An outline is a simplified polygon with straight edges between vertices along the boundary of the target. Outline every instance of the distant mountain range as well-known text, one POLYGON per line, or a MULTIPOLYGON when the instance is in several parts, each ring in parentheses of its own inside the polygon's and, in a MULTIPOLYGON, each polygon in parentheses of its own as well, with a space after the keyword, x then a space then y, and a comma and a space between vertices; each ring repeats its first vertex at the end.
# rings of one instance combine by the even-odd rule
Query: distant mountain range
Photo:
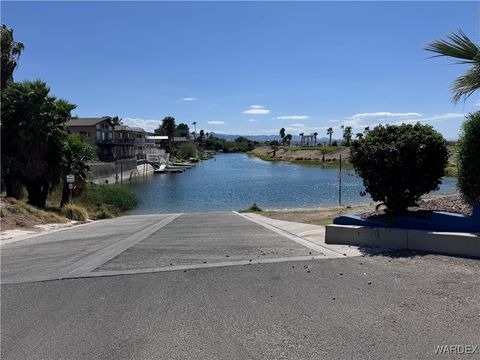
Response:
MULTIPOLYGON (((214 133, 214 135, 213 136, 224 139, 228 141, 232 141, 237 138, 241 136, 253 141, 261 142, 277 140, 277 141, 280 139, 278 135, 236 135, 226 134, 214 133)), ((317 137, 317 143, 321 144, 322 143, 326 143, 330 140, 326 137, 317 137)), ((293 135, 292 138, 292 142, 295 143, 299 143, 301 138, 297 135, 293 135)), ((332 141, 334 140, 333 138, 332 141)))

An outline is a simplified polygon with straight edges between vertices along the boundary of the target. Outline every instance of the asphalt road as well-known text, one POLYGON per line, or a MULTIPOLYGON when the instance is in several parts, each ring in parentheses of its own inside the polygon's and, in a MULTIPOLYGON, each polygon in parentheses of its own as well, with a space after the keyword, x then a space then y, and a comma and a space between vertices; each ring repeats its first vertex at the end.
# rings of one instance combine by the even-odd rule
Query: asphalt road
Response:
MULTIPOLYGON (((435 355, 435 345, 480 345, 480 261, 441 256, 405 253, 359 257, 338 257, 322 254, 270 231, 229 214, 219 214, 216 219, 205 222, 205 227, 187 241, 185 230, 195 220, 183 215, 172 219, 160 218, 142 223, 142 240, 133 239, 131 231, 140 219, 129 218, 130 226, 123 228, 116 241, 112 240, 111 226, 122 222, 107 222, 95 230, 102 232, 95 245, 87 226, 77 237, 76 251, 68 252, 55 241, 68 243, 65 233, 2 247, 2 270, 17 259, 27 263, 28 250, 42 275, 65 275, 64 268, 82 275, 60 280, 38 281, 33 276, 26 282, 28 271, 7 271, 9 283, 1 286, 1 359, 323 359, 426 359, 453 358, 447 355, 435 355), (51 255, 62 265, 39 267, 49 248, 63 251, 51 255), (222 259, 226 251, 233 257, 232 266, 206 267, 222 259), (177 248, 167 241, 176 232, 184 242, 177 248), (222 236, 208 241, 206 234, 213 229, 222 236), (165 259, 177 259, 180 265, 169 268, 165 259), (126 274, 121 271, 131 271, 137 261, 139 273, 126 274), (203 238, 196 256, 194 243, 203 238), (219 243, 221 237, 229 246, 219 243), (148 265, 142 268, 144 257, 148 265), (140 273, 150 269, 152 273, 140 273)), ((480 349, 473 355, 460 355, 461 359, 480 358, 480 349)))

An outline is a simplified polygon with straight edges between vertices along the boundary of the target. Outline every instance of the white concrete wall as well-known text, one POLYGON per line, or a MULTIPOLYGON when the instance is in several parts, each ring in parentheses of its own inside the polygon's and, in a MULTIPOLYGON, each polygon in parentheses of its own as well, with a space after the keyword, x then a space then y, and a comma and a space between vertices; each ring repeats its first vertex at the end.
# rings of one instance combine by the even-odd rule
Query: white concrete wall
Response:
POLYGON ((479 234, 423 231, 419 230, 381 228, 375 228, 347 225, 334 225, 326 225, 325 240, 325 244, 339 244, 370 247, 377 247, 389 249, 405 249, 452 255, 472 257, 480 258, 480 239, 479 234))

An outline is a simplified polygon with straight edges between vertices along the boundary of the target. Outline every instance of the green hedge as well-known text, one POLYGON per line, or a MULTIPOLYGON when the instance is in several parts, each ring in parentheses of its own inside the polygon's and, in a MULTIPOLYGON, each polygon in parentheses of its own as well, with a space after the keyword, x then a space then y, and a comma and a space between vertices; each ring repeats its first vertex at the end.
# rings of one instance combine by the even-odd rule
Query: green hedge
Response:
POLYGON ((458 186, 463 198, 468 204, 473 205, 480 204, 480 111, 467 116, 466 120, 462 126, 462 130, 460 138, 458 142, 458 171, 457 176, 458 182, 458 186))

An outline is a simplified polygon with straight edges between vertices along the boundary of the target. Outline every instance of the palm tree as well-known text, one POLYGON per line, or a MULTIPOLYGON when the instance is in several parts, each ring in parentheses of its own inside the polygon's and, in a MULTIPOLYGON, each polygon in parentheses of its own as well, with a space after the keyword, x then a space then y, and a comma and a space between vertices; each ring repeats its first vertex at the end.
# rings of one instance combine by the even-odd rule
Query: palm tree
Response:
POLYGON ((368 126, 367 125, 364 129, 364 135, 367 135, 370 131, 370 127, 368 126))
POLYGON ((289 147, 292 139, 292 135, 291 134, 287 134, 285 137, 286 141, 288 145, 289 147))
POLYGON ((194 127, 194 139, 196 142, 196 124, 197 124, 195 120, 192 124, 194 127))
POLYGON ((332 127, 329 127, 327 130, 327 134, 329 137, 329 146, 333 145, 332 144, 332 138, 333 132, 334 132, 332 127))
POLYGON ((16 67, 17 67, 17 63, 21 53, 24 49, 23 43, 14 41, 13 30, 2 24, 0 29, 1 33, 1 91, 3 91, 9 81, 13 80, 13 73, 16 67))
POLYGON ((285 128, 282 127, 279 132, 279 135, 281 139, 281 142, 284 146, 285 144, 285 128))
POLYGON ((117 116, 116 116, 111 119, 113 125, 115 126, 119 125, 123 125, 123 120, 117 116))
POLYGON ((472 41, 460 30, 457 34, 453 33, 447 36, 448 40, 436 40, 426 46, 425 50, 436 53, 434 57, 441 56, 451 57, 457 59, 456 64, 466 64, 471 66, 465 73, 461 75, 452 83, 451 88, 453 95, 453 102, 458 103, 463 97, 464 101, 476 91, 480 90, 480 47, 472 41))
POLYGON ((317 145, 317 140, 318 132, 314 132, 313 134, 314 138, 315 146, 317 145))
POLYGON ((304 133, 300 133, 299 135, 301 139, 301 146, 303 146, 304 142, 304 133))
POLYGON ((344 130, 343 137, 345 140, 346 145, 347 147, 350 146, 350 142, 352 137, 352 128, 351 126, 347 126, 347 127, 342 126, 342 127, 344 130))

